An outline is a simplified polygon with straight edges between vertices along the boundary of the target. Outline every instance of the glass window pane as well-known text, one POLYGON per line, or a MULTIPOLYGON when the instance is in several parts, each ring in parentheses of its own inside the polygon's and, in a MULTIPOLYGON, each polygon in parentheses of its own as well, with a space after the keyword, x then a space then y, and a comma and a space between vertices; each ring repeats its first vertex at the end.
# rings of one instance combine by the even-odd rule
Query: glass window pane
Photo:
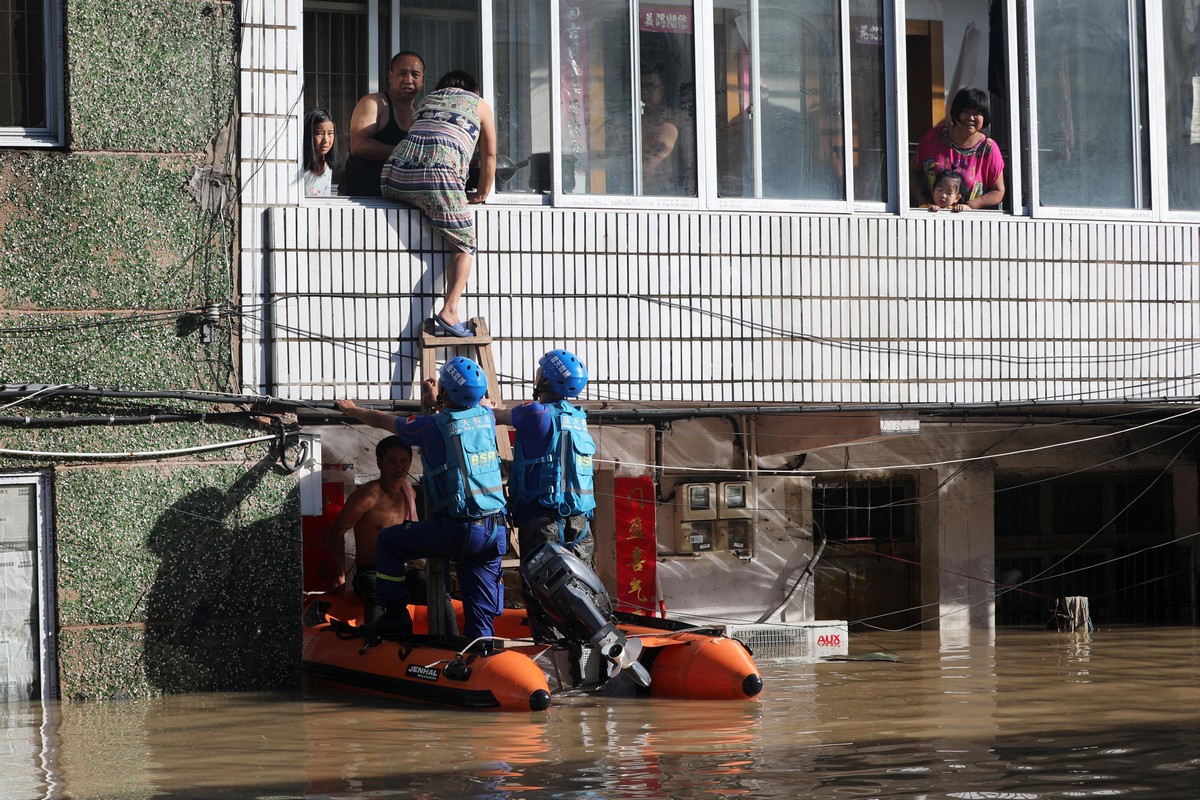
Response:
POLYGON ((763 0, 760 4, 760 50, 761 100, 762 196, 770 198, 843 199, 843 117, 839 3, 835 0, 763 0))
MULTIPOLYGON (((485 77, 481 73, 480 21, 478 0, 399 0, 400 36, 394 50, 411 50, 420 54, 426 65, 425 93, 432 92, 441 76, 452 70, 460 69, 466 71, 482 83, 485 77)), ((390 33, 387 27, 381 29, 380 50, 389 60, 394 48, 388 40, 390 33)), ((380 0, 381 11, 391 5, 387 0, 380 0)))
POLYGON ((0 702, 27 701, 41 695, 38 646, 39 632, 39 616, 37 589, 37 545, 36 486, 0 484, 0 624, 4 632, 4 647, 0 672, 0 702))
POLYGON ((884 202, 888 196, 887 174, 886 87, 885 39, 882 0, 853 0, 851 7, 851 26, 850 41, 852 122, 853 132, 854 200, 862 202, 884 202))
POLYGON ((1042 205, 1106 208, 1148 208, 1148 150, 1145 102, 1145 63, 1142 47, 1140 5, 1121 0, 1037 0, 1034 7, 1034 40, 1037 60, 1036 91, 1037 106, 1039 191, 1042 205))
POLYGON ((11 0, 0 5, 0 127, 46 128, 48 124, 46 109, 46 81, 44 43, 44 0, 11 0))
POLYGON ((1165 0, 1163 8, 1167 123, 1168 181, 1169 207, 1178 210, 1200 210, 1200 5, 1194 0, 1165 0))
POLYGON ((661 0, 640 3, 638 9, 641 109, 642 195, 694 196, 696 189, 696 172, 695 37, 690 0, 661 0))
POLYGON ((631 26, 630 5, 624 0, 590 0, 586 2, 568 2, 561 6, 560 43, 563 101, 563 191, 594 194, 632 194, 634 189, 633 130, 632 109, 631 26))
POLYGON ((844 198, 844 129, 842 95, 840 6, 838 0, 762 0, 758 2, 723 2, 714 11, 714 36, 718 189, 720 196, 831 200, 844 198), (753 108, 751 14, 758 11, 758 68, 760 109, 753 108), (761 173, 755 176, 755 151, 761 153, 761 173))
POLYGON ((750 51, 749 0, 719 0, 718 7, 714 8, 714 85, 716 94, 717 190, 720 197, 744 197, 754 195, 752 170, 754 141, 750 112, 752 101, 750 51))
POLYGON ((493 8, 494 22, 495 62, 494 91, 498 146, 496 190, 511 192, 548 192, 551 187, 545 168, 534 171, 531 167, 535 160, 547 166, 551 146, 550 110, 551 106, 549 19, 549 0, 497 0, 493 8))

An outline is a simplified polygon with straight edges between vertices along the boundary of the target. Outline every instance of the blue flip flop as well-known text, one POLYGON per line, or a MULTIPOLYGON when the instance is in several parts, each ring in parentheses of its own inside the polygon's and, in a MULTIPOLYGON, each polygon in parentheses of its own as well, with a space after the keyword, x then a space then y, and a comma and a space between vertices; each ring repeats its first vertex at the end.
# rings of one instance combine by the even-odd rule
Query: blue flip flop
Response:
POLYGON ((473 336, 474 332, 463 322, 452 325, 448 323, 439 316, 435 314, 432 318, 436 325, 449 335, 461 338, 465 338, 473 336))

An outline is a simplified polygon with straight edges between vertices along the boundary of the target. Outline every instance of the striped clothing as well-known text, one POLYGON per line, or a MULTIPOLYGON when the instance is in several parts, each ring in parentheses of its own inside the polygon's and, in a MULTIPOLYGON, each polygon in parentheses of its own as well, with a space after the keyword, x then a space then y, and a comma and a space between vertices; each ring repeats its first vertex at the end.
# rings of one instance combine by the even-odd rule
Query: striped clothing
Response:
POLYGON ((447 88, 431 93, 414 116, 413 124, 406 138, 399 143, 385 164, 381 179, 383 197, 404 202, 420 209, 432 225, 440 230, 453 247, 473 255, 476 249, 476 238, 473 215, 468 205, 465 188, 469 165, 480 135, 479 96, 461 89, 447 88))

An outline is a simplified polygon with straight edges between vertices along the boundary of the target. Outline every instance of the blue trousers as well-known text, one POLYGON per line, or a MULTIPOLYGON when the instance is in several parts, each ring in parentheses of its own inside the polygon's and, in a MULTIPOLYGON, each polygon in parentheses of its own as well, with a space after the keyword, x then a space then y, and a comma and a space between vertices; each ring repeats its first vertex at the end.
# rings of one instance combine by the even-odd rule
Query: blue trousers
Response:
POLYGON ((405 561, 423 558, 455 559, 465 615, 464 635, 469 638, 494 635, 494 618, 502 612, 501 557, 507 550, 507 535, 499 515, 482 520, 458 519, 446 516, 389 527, 382 530, 376 544, 377 596, 379 605, 385 608, 409 603, 409 591, 404 581, 405 561))

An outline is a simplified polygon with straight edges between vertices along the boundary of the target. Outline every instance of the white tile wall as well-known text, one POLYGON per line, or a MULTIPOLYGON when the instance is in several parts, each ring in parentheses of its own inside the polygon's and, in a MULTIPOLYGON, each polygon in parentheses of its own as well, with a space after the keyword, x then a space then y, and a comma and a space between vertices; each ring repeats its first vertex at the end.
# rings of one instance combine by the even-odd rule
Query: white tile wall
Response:
MULTIPOLYGON (((492 208, 479 212, 481 249, 466 301, 468 313, 485 315, 495 336, 505 395, 523 395, 537 353, 558 345, 589 353, 593 378, 590 399, 797 402, 973 402, 1043 398, 1118 398, 1196 394, 1194 330, 1199 301, 1196 263, 1186 262, 1187 231, 1135 231, 1136 225, 1034 222, 996 217, 949 224, 943 220, 560 211, 492 208), (1014 239, 1025 259, 1006 257, 1000 243, 1014 239), (996 243, 997 253, 978 251, 979 243, 996 243), (1080 252, 1105 256, 1093 262, 1076 258, 1080 252), (595 246, 579 248, 578 231, 595 246)), ((263 350, 274 361, 272 393, 296 399, 322 399, 353 386, 364 397, 407 397, 411 394, 416 324, 438 304, 444 253, 414 212, 343 205, 274 208, 267 238, 274 256, 264 277, 277 331, 263 350), (416 244, 417 251, 375 249, 404 241, 416 244)))

